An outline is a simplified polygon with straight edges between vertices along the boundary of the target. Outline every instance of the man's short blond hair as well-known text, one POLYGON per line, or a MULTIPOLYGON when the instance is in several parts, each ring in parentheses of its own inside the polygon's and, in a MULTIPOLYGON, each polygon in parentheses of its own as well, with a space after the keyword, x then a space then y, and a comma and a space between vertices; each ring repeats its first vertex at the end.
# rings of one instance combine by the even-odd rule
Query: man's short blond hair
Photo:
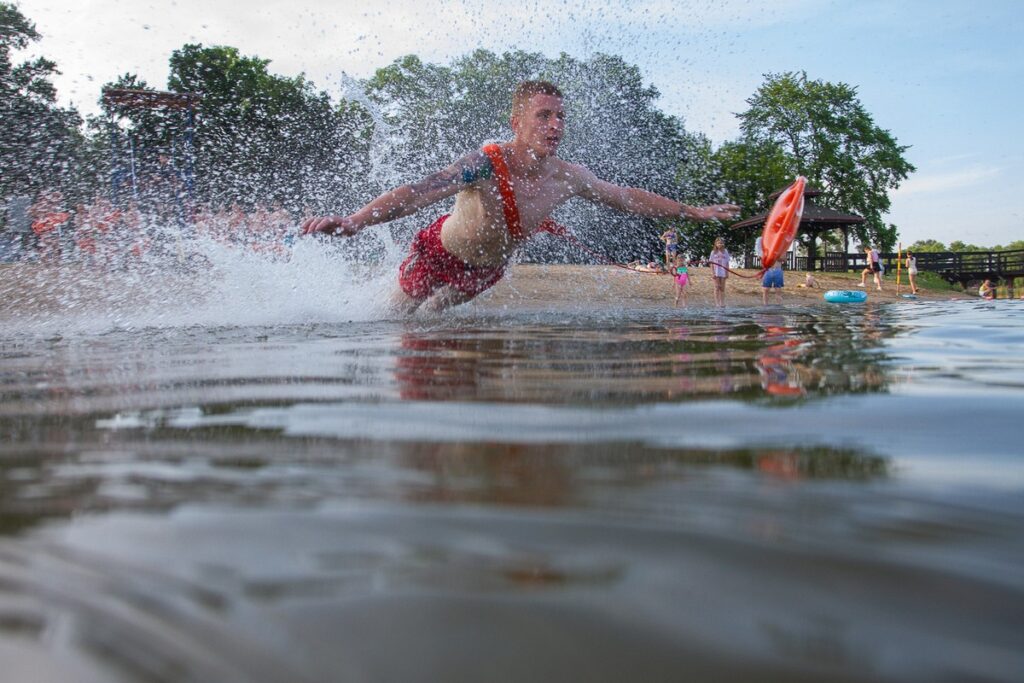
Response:
POLYGON ((541 80, 528 80, 520 83, 517 87, 513 95, 512 102, 512 115, 515 116, 524 108, 532 97, 540 94, 553 96, 563 98, 563 94, 557 86, 550 82, 541 80))

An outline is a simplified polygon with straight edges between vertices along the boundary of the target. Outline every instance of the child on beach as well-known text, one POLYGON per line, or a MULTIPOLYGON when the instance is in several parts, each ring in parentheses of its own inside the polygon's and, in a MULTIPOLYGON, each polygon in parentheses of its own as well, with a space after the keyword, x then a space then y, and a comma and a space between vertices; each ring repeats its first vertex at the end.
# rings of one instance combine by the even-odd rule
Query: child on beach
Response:
POLYGON ((715 305, 720 307, 724 306, 724 302, 725 286, 728 273, 727 269, 731 259, 729 252, 725 249, 725 243, 723 237, 717 237, 714 243, 714 248, 709 257, 709 262, 711 266, 714 286, 714 301, 715 305))
MULTIPOLYGON (((781 262, 777 260, 773 265, 762 274, 761 285, 762 283, 762 304, 768 306, 768 295, 770 290, 774 290, 778 304, 782 305, 782 289, 784 286, 784 275, 781 262)), ((762 238, 759 236, 755 242, 755 253, 760 256, 763 262, 764 257, 762 244, 762 238)))
POLYGON ((666 268, 671 268, 674 262, 678 249, 678 245, 679 235, 675 228, 670 228, 662 234, 661 239, 665 244, 665 260, 666 268))
POLYGON ((979 296, 987 300, 994 300, 996 292, 994 287, 990 279, 986 279, 979 288, 979 296))
POLYGON ((675 281, 675 292, 674 307, 678 307, 680 298, 682 298, 684 308, 687 307, 687 299, 686 290, 689 279, 687 267, 682 256, 676 255, 674 259, 674 264, 673 273, 675 281))
POLYGON ((728 204, 695 207, 640 189, 619 186, 603 180, 584 167, 556 157, 566 124, 562 93, 555 85, 544 81, 525 81, 518 86, 512 100, 511 128, 514 134, 512 141, 470 152, 448 167, 417 182, 389 190, 349 216, 334 215, 308 218, 302 225, 302 234, 354 235, 368 226, 407 216, 453 195, 458 195, 451 214, 443 216, 415 237, 408 256, 399 269, 398 288, 391 297, 392 309, 410 314, 422 305, 436 311, 467 302, 499 282, 515 250, 533 235, 552 229, 549 213, 575 196, 650 218, 680 218, 700 221, 725 220, 737 217, 739 206, 728 204))
POLYGON ((862 272, 862 277, 861 282, 857 285, 860 287, 865 287, 865 279, 868 274, 872 274, 878 291, 882 291, 881 277, 882 269, 879 252, 873 248, 861 245, 861 249, 867 256, 867 264, 865 268, 862 272))
POLYGON ((912 294, 917 294, 916 277, 918 273, 916 259, 910 251, 906 251, 906 255, 905 266, 907 271, 912 294))

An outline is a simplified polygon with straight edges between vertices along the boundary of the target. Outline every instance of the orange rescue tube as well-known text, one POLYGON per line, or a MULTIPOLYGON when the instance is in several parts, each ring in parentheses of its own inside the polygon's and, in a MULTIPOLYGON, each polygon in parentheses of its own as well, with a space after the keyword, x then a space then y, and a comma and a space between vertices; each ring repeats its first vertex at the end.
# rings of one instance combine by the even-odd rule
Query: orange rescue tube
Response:
POLYGON ((779 258, 788 250, 794 239, 799 226, 804 206, 804 190, 807 178, 799 175, 794 182, 779 195, 766 221, 762 237, 762 268, 767 269, 772 267, 779 258))

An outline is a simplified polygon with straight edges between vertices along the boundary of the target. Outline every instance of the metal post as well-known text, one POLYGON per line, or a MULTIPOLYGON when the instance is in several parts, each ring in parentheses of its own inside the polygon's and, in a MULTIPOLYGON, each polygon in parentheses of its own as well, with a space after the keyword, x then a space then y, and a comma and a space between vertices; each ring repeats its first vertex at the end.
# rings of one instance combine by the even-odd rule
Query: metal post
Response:
POLYGON ((133 198, 138 202, 138 186, 136 172, 136 168, 134 146, 134 142, 129 135, 130 169, 132 182, 133 198))
POLYGON ((186 178, 186 189, 190 211, 190 215, 195 206, 194 187, 195 158, 194 139, 195 115, 195 106, 193 102, 190 102, 187 112, 186 142, 187 146, 186 152, 187 156, 187 161, 185 170, 186 178))
POLYGON ((110 182, 111 186, 110 191, 110 199, 113 204, 117 205, 117 194, 118 186, 117 179, 119 175, 119 165, 116 152, 117 140, 116 131, 117 129, 112 117, 108 117, 108 122, 110 129, 110 149, 111 161, 110 182))

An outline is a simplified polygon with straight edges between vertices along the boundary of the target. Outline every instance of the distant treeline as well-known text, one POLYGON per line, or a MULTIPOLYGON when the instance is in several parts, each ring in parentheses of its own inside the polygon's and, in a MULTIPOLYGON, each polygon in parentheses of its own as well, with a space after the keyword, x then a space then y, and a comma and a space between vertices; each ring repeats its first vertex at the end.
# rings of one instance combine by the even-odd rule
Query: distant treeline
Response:
MULTIPOLYGON (((194 117, 193 146, 185 145, 190 118, 181 110, 141 109, 103 103, 101 115, 86 118, 59 105, 51 79, 59 67, 43 58, 16 64, 15 55, 40 37, 31 21, 12 4, 0 2, 0 201, 56 188, 73 200, 106 193, 124 183, 129 159, 142 169, 159 158, 190 177, 192 201, 212 206, 280 203, 294 214, 352 211, 388 187, 424 176, 487 140, 509 139, 510 94, 521 79, 540 78, 556 82, 565 92, 569 123, 560 154, 614 182, 641 187, 694 204, 734 201, 743 206, 743 218, 765 210, 769 195, 800 173, 823 192, 820 203, 867 218, 852 230, 852 238, 891 250, 897 242, 897 227, 884 222, 891 192, 914 170, 894 136, 874 123, 857 98, 855 87, 809 79, 805 73, 768 74, 740 116, 741 137, 715 148, 707 138, 658 108, 659 91, 645 84, 640 70, 616 55, 597 54, 582 60, 563 53, 555 59, 537 53, 473 51, 447 65, 429 64, 410 54, 380 69, 368 80, 350 83, 343 99, 335 100, 302 76, 286 77, 270 73, 268 60, 240 54, 235 47, 187 44, 170 54, 168 82, 160 90, 201 95, 194 117)), ((555 217, 613 258, 630 259, 655 251, 663 225, 577 202, 555 217)), ((681 225, 687 251, 706 254, 721 226, 681 225)), ((531 246, 535 258, 576 259, 563 243, 549 240, 531 246)), ((107 87, 149 90, 154 88, 128 72, 107 87)), ((752 234, 726 233, 727 242, 735 248, 753 241, 752 234)), ((394 230, 411 231, 423 218, 398 223, 394 230)))
POLYGON ((980 246, 957 240, 952 241, 948 246, 936 240, 919 240, 905 249, 912 252, 927 253, 935 253, 952 252, 956 253, 990 251, 1007 251, 1024 250, 1024 240, 1016 240, 1006 245, 980 246))

